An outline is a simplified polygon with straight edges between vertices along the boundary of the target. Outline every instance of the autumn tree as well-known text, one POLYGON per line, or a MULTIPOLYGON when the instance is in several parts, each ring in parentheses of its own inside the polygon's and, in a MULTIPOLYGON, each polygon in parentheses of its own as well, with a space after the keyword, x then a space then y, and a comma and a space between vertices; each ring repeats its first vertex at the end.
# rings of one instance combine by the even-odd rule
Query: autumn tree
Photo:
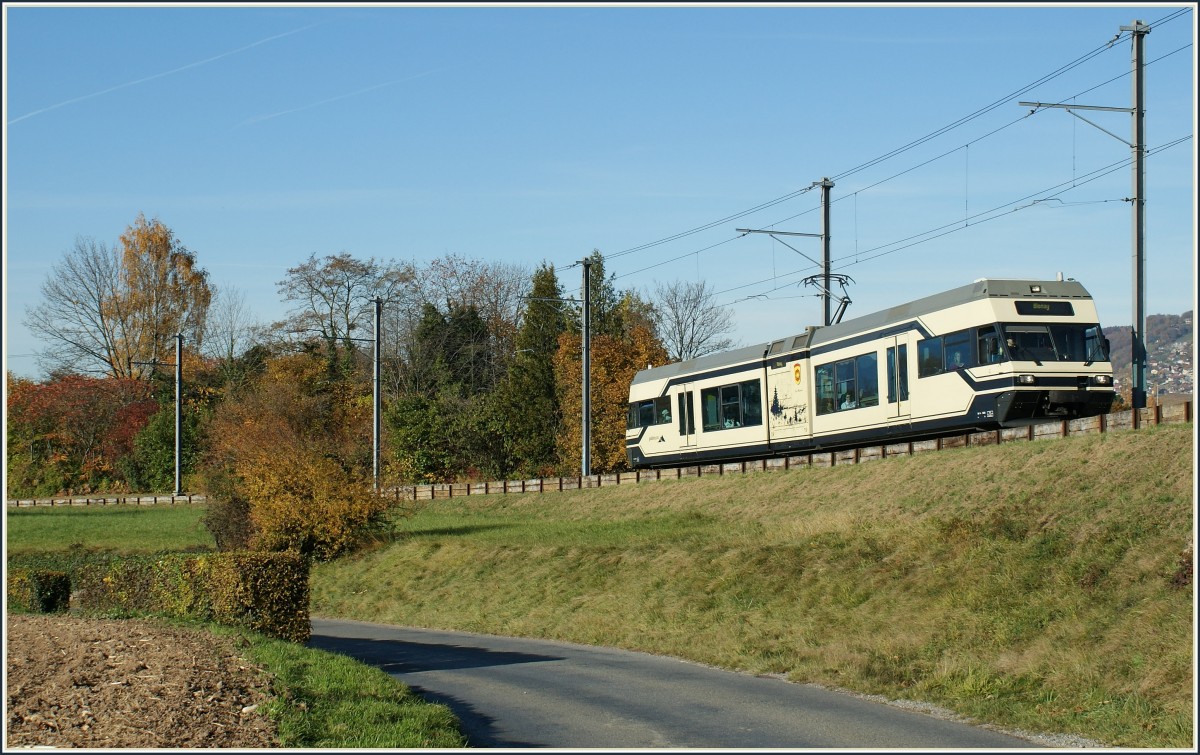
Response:
POLYGON ((196 256, 175 238, 173 231, 156 218, 148 222, 140 212, 138 218, 121 236, 123 301, 118 303, 120 311, 131 313, 134 325, 129 334, 132 340, 127 349, 137 361, 170 362, 173 354, 175 334, 183 334, 185 341, 198 346, 202 343, 207 312, 212 296, 207 273, 196 265, 196 256))
POLYGON ((705 281, 687 282, 675 281, 668 284, 657 284, 653 298, 655 303, 654 318, 658 333, 668 352, 669 360, 677 362, 728 349, 733 345, 733 340, 725 336, 733 330, 733 313, 715 302, 715 294, 705 281))
POLYGON ((123 378, 145 376, 154 361, 170 361, 174 334, 183 333, 190 343, 201 344, 207 311, 212 294, 205 271, 197 266, 195 255, 180 244, 170 229, 157 220, 146 221, 142 214, 121 236, 119 246, 111 248, 88 237, 78 237, 73 248, 55 265, 41 287, 42 303, 27 310, 25 324, 45 342, 38 362, 49 372, 64 370, 123 378))
POLYGON ((59 372, 44 382, 17 379, 8 375, 6 455, 9 493, 17 495, 86 493, 100 490, 125 488, 118 462, 132 452, 135 437, 159 408, 148 382, 123 378, 100 378, 59 372))
MULTIPOLYGON (((591 339, 590 403, 591 407, 591 465, 593 473, 624 470, 628 468, 625 446, 625 430, 630 383, 637 372, 650 364, 662 364, 666 358, 666 351, 651 331, 643 325, 636 325, 621 336, 599 335, 591 339)), ((555 373, 564 420, 558 438, 558 453, 562 459, 579 458, 582 450, 582 380, 581 339, 578 333, 565 333, 560 338, 559 348, 555 358, 555 373)))
POLYGON ((330 384, 324 354, 300 353, 269 358, 255 383, 236 392, 217 407, 208 428, 209 448, 203 463, 202 482, 211 499, 206 524, 227 547, 243 545, 257 550, 294 552, 321 560, 333 558, 351 549, 367 536, 385 525, 388 501, 376 496, 369 457, 370 403, 343 384, 330 384))

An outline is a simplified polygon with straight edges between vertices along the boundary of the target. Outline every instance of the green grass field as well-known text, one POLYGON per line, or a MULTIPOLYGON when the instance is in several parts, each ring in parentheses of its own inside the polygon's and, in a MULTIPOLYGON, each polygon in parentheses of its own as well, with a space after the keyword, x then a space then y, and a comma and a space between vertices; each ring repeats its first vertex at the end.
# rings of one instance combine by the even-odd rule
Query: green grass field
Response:
MULTIPOLYGON (((414 503, 396 538, 350 558, 314 567, 311 610, 316 615, 625 647, 887 697, 933 702, 982 722, 1028 731, 1077 734, 1113 747, 1188 748, 1194 744, 1194 589, 1192 581, 1194 425, 1182 424, 1125 432, 932 453, 845 466, 658 482, 562 493, 479 496, 414 503)), ((135 536, 133 527, 114 527, 128 549, 149 551, 196 536, 185 516, 163 507, 162 522, 135 536)), ((30 548, 30 527, 43 515, 9 511, 9 550, 30 548)), ((107 525, 64 526, 58 540, 111 548, 113 534, 91 537, 107 525)))
POLYGON ((147 553, 159 551, 202 551, 215 549, 214 539, 201 522, 205 508, 199 505, 147 506, 120 505, 85 507, 8 507, 6 511, 6 543, 9 554, 65 551, 78 548, 121 553, 147 553))

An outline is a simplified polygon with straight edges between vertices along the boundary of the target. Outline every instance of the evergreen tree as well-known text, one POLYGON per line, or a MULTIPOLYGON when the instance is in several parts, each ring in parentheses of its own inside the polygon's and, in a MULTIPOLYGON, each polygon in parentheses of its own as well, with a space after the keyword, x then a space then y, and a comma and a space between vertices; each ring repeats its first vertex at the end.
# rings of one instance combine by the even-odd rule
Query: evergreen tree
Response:
POLYGON ((558 349, 559 335, 570 329, 570 321, 553 265, 543 264, 532 276, 532 290, 515 342, 517 350, 504 381, 494 394, 489 417, 489 426, 495 430, 497 456, 492 460, 497 476, 507 477, 515 472, 528 477, 551 475, 558 465, 555 439, 562 421, 554 370, 554 356, 558 349))

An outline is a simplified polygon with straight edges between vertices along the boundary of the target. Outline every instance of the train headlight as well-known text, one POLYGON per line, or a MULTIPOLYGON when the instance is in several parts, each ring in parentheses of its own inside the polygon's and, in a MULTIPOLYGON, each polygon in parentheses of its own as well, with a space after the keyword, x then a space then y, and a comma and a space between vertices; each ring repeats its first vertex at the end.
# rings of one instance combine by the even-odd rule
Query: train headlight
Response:
POLYGON ((1113 380, 1112 375, 1096 375, 1091 377, 1091 384, 1099 386, 1112 386, 1113 380))
POLYGON ((1017 384, 1022 385, 1032 385, 1036 384, 1036 377, 1031 374, 1021 374, 1017 376, 1017 384))

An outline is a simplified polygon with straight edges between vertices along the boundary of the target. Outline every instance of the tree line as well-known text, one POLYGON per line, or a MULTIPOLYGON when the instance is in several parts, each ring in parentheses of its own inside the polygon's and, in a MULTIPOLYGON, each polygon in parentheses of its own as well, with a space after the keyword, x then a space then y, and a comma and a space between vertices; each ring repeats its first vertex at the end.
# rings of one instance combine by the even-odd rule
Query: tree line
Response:
MULTIPOLYGON (((347 252, 310 256, 288 270, 276 286, 287 315, 281 322, 258 323, 237 290, 217 291, 199 260, 163 222, 140 215, 111 246, 80 236, 41 286, 42 302, 26 311, 25 323, 40 340, 39 363, 48 376, 36 381, 7 374, 7 495, 28 496, 166 490, 174 483, 174 337, 183 334, 183 474, 187 489, 205 493, 225 507, 216 534, 228 547, 258 547, 330 555, 378 521, 372 454, 374 301, 381 300, 382 484, 387 485, 568 475, 579 472, 582 431, 581 295, 563 285, 553 265, 544 262, 536 268, 448 255, 424 264, 353 256, 347 252)), ((729 348, 732 319, 703 281, 660 284, 647 293, 617 287, 598 250, 590 254, 592 443, 593 472, 625 469, 624 433, 628 385, 638 369, 729 348)))

